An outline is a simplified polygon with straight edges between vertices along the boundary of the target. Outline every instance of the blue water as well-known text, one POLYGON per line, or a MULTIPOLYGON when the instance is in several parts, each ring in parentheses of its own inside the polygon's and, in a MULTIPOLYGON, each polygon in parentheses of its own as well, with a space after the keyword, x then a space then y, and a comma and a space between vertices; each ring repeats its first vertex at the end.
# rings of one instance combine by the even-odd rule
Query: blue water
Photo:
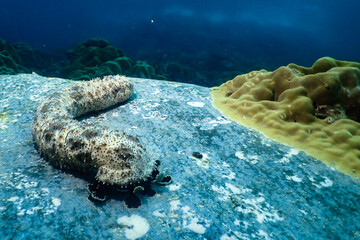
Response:
MULTIPOLYGON (((173 181, 172 185, 158 189, 158 196, 142 199, 144 204, 138 209, 128 209, 122 201, 111 200, 101 207, 96 206, 87 199, 86 181, 53 168, 37 154, 31 138, 31 122, 36 105, 47 95, 70 83, 65 80, 44 78, 34 75, 0 76, 0 239, 46 238, 63 239, 123 239, 129 229, 118 222, 119 217, 139 215, 148 221, 150 229, 144 239, 227 239, 292 239, 355 239, 359 237, 360 227, 359 200, 360 194, 358 182, 297 151, 291 151, 288 147, 266 140, 256 133, 223 119, 211 106, 207 88, 155 81, 136 80, 137 100, 108 114, 110 124, 140 136, 162 162, 162 170, 171 174, 173 181), (206 155, 203 163, 191 156, 196 150, 206 155), (192 106, 204 102, 208 112, 192 106), (254 161, 244 161, 239 157, 239 153, 254 161), (187 113, 189 106, 196 108, 192 114, 187 113), (167 124, 161 123, 163 117, 171 119, 167 124), (123 122, 122 113, 132 120, 123 122)), ((54 54, 63 54, 75 45, 90 38, 104 38, 134 60, 146 60, 160 72, 167 63, 178 62, 188 72, 175 80, 213 86, 239 73, 263 68, 271 70, 291 62, 310 67, 319 57, 328 56, 343 60, 360 61, 359 0, 295 0, 251 1, 229 0, 217 1, 161 0, 155 1, 133 0, 86 0, 69 1, 41 0, 0 0, 0 38, 12 43, 25 42, 36 48, 54 54)))
POLYGON ((67 49, 77 43, 93 37, 103 38, 122 50, 128 55, 139 56, 153 50, 151 55, 156 59, 156 52, 161 52, 159 58, 164 56, 164 52, 178 51, 193 55, 195 61, 199 58, 211 58, 213 52, 238 57, 263 59, 264 63, 274 67, 292 62, 310 66, 318 57, 329 56, 344 60, 359 61, 360 51, 360 29, 356 24, 360 19, 360 1, 356 0, 339 1, 335 0, 324 1, 302 0, 276 0, 272 1, 262 0, 248 1, 232 0, 216 1, 218 0, 200 1, 189 0, 177 1, 162 0, 154 1, 137 0, 133 1, 109 0, 105 1, 93 0, 64 1, 46 0, 29 1, 25 0, 1 0, 0 5, 0 37, 12 43, 22 41, 44 50, 67 49))

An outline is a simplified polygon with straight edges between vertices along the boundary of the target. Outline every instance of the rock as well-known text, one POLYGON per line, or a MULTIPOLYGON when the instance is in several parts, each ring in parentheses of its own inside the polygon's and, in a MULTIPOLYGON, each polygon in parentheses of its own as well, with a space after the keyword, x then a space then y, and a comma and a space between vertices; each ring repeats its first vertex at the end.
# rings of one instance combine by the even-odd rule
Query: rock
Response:
POLYGON ((171 185, 154 187, 156 194, 152 197, 139 195, 143 204, 135 209, 129 209, 124 202, 113 199, 98 207, 88 200, 87 181, 86 176, 59 171, 39 156, 32 141, 31 126, 36 106, 52 93, 77 83, 68 80, 21 74, 14 76, 0 76, 0 91, 2 95, 0 106, 0 239, 19 238, 44 239, 50 238, 97 239, 131 239, 137 237, 148 239, 264 239, 327 239, 331 238, 346 239, 357 239, 360 226, 360 182, 331 168, 300 151, 270 140, 258 133, 241 126, 225 117, 213 108, 210 96, 211 89, 193 85, 145 79, 133 79, 135 94, 130 102, 78 119, 82 122, 121 131, 139 138, 151 158, 161 161, 160 171, 172 175, 171 185))

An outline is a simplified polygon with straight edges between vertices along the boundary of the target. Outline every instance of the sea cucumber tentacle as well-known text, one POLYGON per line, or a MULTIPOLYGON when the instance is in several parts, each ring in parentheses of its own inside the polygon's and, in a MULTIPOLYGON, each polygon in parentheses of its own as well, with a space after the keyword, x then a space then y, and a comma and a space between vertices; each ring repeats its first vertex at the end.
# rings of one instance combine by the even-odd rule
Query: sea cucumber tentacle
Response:
POLYGON ((152 173, 156 166, 155 161, 150 159, 147 154, 145 147, 142 146, 137 138, 120 132, 117 130, 113 131, 108 128, 101 128, 91 124, 78 121, 76 118, 88 113, 105 109, 109 107, 128 100, 131 96, 133 92, 133 83, 125 77, 117 75, 118 76, 107 76, 102 79, 98 78, 87 82, 82 82, 59 92, 55 92, 44 102, 39 105, 35 114, 32 129, 33 139, 41 155, 53 165, 65 169, 87 172, 93 168, 98 169, 96 176, 97 180, 104 183, 121 185, 124 186, 146 180, 152 173))

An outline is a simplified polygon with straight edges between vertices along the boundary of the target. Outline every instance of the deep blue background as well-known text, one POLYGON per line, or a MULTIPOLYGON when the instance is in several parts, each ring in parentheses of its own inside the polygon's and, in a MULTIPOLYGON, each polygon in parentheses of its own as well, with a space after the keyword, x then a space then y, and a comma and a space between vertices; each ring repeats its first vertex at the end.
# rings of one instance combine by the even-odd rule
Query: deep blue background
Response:
POLYGON ((264 0, 242 1, 238 0, 206 1, 184 0, 180 1, 168 0, 149 1, 139 0, 79 0, 75 1, 61 0, 0 0, 0 37, 12 43, 23 41, 45 50, 68 49, 77 43, 93 37, 107 39, 110 43, 123 50, 127 55, 134 56, 151 51, 163 54, 172 50, 196 55, 212 52, 247 58, 262 58, 277 65, 294 62, 310 66, 318 57, 329 56, 344 60, 360 61, 360 27, 360 0, 291 0, 264 0))

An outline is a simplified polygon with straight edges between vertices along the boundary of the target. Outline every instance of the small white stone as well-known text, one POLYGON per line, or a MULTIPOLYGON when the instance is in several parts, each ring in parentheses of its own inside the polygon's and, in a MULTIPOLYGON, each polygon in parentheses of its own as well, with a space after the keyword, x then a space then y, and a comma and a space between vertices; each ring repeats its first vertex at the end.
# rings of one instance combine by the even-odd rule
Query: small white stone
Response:
POLYGON ((179 209, 179 207, 181 204, 180 200, 171 200, 170 203, 170 211, 174 211, 179 209))
POLYGON ((8 200, 8 201, 13 202, 17 201, 17 200, 20 198, 16 196, 14 197, 10 197, 8 200))
POLYGON ((331 187, 333 184, 333 180, 332 182, 329 178, 325 177, 324 176, 325 180, 322 182, 320 182, 320 185, 323 187, 331 187))
POLYGON ((286 176, 287 181, 288 180, 291 180, 297 182, 302 182, 302 179, 294 175, 295 176, 286 176))
POLYGON ((225 234, 221 236, 220 239, 221 240, 236 240, 239 239, 234 236, 229 236, 226 234, 225 234))
POLYGON ((167 216, 166 215, 163 211, 164 210, 157 210, 153 212, 153 215, 157 217, 163 218, 167 216))
POLYGON ((172 184, 168 186, 168 187, 170 191, 175 191, 180 189, 181 188, 181 184, 177 183, 176 184, 172 184))
POLYGON ((143 237, 148 231, 150 227, 148 221, 140 216, 134 214, 129 217, 125 216, 124 216, 117 219, 117 223, 123 227, 125 227, 125 237, 128 239, 137 239, 143 237))
POLYGON ((229 183, 225 183, 225 186, 229 189, 235 194, 240 194, 241 192, 241 190, 233 185, 229 183))
POLYGON ((203 107, 205 104, 202 102, 187 102, 188 105, 195 107, 203 107))
POLYGON ((189 229, 194 232, 200 234, 204 234, 206 230, 206 228, 202 225, 198 223, 199 219, 195 217, 196 218, 192 218, 189 224, 185 224, 184 227, 189 229))
POLYGON ((61 200, 58 198, 52 198, 52 202, 55 207, 59 207, 61 204, 61 200))

